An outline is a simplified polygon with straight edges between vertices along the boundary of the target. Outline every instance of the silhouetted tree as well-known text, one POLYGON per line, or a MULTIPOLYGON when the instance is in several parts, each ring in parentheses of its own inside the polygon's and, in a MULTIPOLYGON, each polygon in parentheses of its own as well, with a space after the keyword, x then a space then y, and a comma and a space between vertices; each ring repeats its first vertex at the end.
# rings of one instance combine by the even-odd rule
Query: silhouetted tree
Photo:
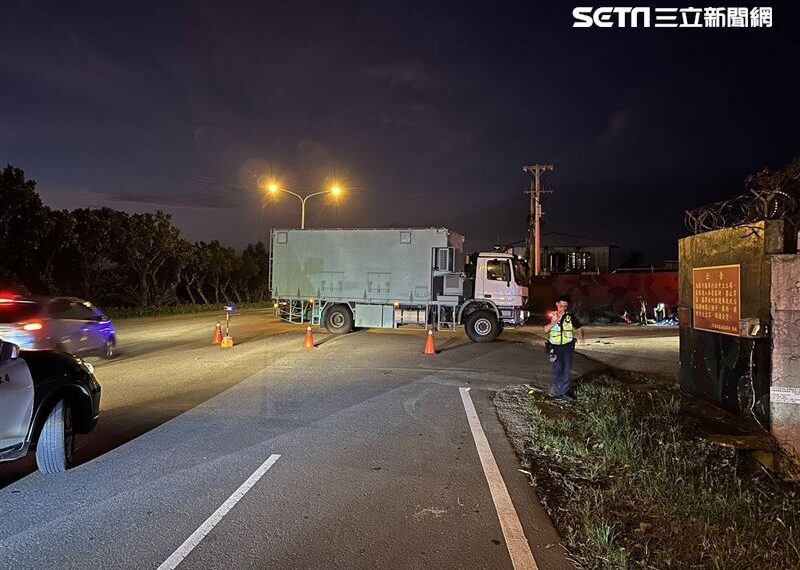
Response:
POLYGON ((38 265, 39 251, 43 236, 46 232, 48 212, 35 189, 35 181, 25 179, 24 173, 21 169, 8 165, 0 173, 0 242, 3 246, 3 253, 0 257, 0 280, 8 284, 18 283, 30 286, 40 285, 41 277, 38 265))

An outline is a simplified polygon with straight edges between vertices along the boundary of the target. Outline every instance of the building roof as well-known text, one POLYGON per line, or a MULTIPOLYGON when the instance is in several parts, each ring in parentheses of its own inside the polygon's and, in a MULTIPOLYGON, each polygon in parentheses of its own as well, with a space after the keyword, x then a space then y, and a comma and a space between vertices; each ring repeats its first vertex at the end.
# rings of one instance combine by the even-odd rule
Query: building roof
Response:
POLYGON ((557 232, 549 232, 541 235, 542 247, 619 247, 616 243, 570 234, 557 232))

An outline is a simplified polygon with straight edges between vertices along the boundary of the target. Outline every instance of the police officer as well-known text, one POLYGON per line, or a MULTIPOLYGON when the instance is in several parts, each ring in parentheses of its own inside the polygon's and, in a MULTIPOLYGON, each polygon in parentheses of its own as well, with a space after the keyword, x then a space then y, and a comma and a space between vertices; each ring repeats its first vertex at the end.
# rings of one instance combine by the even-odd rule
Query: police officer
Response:
POLYGON ((568 395, 570 384, 570 370, 572 365, 575 343, 575 332, 577 331, 583 342, 585 338, 582 324, 573 315, 568 312, 569 300, 565 297, 559 297, 556 302, 556 310, 550 314, 550 322, 544 328, 548 335, 549 349, 553 366, 553 372, 552 383, 548 393, 552 396, 563 399, 572 399, 568 395))

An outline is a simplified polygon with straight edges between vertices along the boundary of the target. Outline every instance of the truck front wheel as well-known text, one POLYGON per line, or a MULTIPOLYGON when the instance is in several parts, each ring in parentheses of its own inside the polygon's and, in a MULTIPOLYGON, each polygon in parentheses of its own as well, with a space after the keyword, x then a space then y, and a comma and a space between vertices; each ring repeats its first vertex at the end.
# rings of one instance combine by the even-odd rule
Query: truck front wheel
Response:
POLYGON ((353 328, 353 316, 348 306, 344 305, 335 305, 326 311, 325 321, 325 325, 328 331, 335 334, 342 334, 351 332, 353 328))
POLYGON ((469 338, 474 342, 493 342, 500 333, 500 325, 495 314, 491 311, 487 310, 478 310, 468 315, 465 324, 466 332, 469 338))

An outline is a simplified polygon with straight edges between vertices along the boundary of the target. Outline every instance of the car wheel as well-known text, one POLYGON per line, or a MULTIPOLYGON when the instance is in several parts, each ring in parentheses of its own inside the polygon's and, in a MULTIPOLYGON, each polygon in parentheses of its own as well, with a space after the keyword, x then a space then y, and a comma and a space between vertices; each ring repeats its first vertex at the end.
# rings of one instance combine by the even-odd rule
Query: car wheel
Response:
POLYGON ((495 314, 491 311, 487 310, 477 310, 466 318, 465 326, 468 337, 474 342, 478 342, 482 343, 494 341, 500 332, 500 326, 495 314))
POLYGON ((337 334, 342 334, 351 332, 353 327, 353 317, 349 308, 345 305, 335 305, 326 311, 325 322, 325 326, 329 332, 337 334))
POLYGON ((74 435, 71 408, 61 399, 52 409, 39 435, 36 450, 36 460, 39 470, 43 473, 61 473, 66 471, 71 462, 74 449, 74 435))
POLYGON ((102 356, 106 359, 113 359, 116 355, 116 344, 114 338, 108 338, 105 342, 103 347, 102 356))

